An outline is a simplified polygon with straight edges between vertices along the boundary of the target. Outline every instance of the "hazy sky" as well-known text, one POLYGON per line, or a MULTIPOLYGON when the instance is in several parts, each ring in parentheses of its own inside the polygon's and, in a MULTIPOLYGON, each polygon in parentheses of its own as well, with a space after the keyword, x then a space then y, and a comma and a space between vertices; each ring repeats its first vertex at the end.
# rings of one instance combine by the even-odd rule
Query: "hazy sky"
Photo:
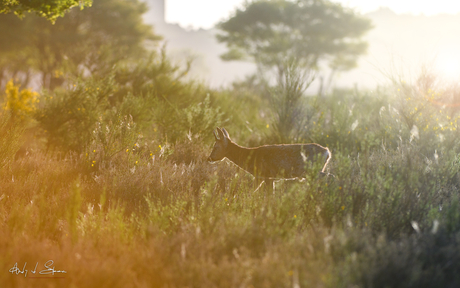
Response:
MULTIPOLYGON (((230 13, 243 4, 245 0, 196 0, 192 1, 188 0, 166 0, 166 21, 170 23, 177 23, 184 27, 203 28, 208 29, 221 20, 229 17, 230 13)), ((411 13, 417 15, 422 13, 426 15, 431 15, 441 13, 446 13, 455 14, 460 13, 460 1, 456 0, 440 0, 434 1, 430 0, 339 0, 333 2, 339 2, 348 7, 354 8, 363 13, 375 10, 382 6, 388 7, 397 13, 411 13)))

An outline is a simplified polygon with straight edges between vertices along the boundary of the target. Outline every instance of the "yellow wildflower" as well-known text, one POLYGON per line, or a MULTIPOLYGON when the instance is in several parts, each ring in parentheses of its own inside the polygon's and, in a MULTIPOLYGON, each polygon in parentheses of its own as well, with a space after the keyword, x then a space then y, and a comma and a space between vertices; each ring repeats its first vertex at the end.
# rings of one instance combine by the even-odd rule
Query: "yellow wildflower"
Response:
POLYGON ((36 109, 35 105, 38 101, 39 94, 28 89, 23 89, 19 92, 19 86, 14 85, 13 79, 6 84, 5 95, 6 93, 6 100, 4 105, 4 109, 11 111, 13 116, 18 116, 23 118, 32 114, 36 109))

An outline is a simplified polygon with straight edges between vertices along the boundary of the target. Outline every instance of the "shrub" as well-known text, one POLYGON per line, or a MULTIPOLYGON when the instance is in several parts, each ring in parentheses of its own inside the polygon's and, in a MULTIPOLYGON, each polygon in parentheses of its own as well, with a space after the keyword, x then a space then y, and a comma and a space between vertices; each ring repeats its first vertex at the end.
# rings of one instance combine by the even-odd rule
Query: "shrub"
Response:
POLYGON ((28 89, 22 89, 20 92, 18 86, 15 86, 12 78, 6 85, 5 95, 6 94, 4 106, 4 110, 9 111, 13 120, 17 118, 22 119, 27 118, 32 116, 36 109, 36 105, 39 101, 39 94, 28 89))

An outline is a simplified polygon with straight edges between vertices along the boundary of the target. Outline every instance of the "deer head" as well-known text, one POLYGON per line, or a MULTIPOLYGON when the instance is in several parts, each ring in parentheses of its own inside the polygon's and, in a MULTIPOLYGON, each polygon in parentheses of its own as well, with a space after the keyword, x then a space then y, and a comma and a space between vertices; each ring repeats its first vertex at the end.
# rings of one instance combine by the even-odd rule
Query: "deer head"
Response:
POLYGON ((218 128, 214 131, 213 131, 215 138, 216 141, 210 156, 208 157, 208 161, 210 162, 219 161, 226 157, 226 153, 229 142, 231 141, 228 132, 223 127, 222 129, 217 127, 218 128))

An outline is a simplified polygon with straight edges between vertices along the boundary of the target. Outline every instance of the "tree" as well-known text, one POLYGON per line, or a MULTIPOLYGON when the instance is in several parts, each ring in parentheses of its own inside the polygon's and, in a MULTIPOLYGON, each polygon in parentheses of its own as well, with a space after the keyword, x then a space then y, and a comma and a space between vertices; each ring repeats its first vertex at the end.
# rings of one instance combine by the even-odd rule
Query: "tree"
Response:
POLYGON ((92 0, 25 0, 0 0, 0 13, 7 13, 14 12, 18 17, 23 17, 24 12, 34 12, 40 16, 44 17, 53 23, 55 22, 58 17, 62 17, 66 13, 73 7, 78 6, 82 9, 85 7, 91 6, 92 0))
POLYGON ((281 0, 257 0, 247 3, 243 9, 237 9, 233 17, 217 25, 224 32, 217 36, 218 40, 227 44, 229 51, 221 56, 225 60, 237 60, 251 58, 261 68, 270 69, 275 68, 278 76, 278 83, 282 82, 287 68, 294 59, 299 65, 308 69, 317 69, 320 60, 327 60, 333 70, 345 70, 353 68, 356 64, 357 57, 366 51, 367 45, 360 37, 371 28, 370 20, 358 16, 355 12, 340 5, 326 0, 299 0, 295 1, 281 0))
POLYGON ((285 143, 301 141, 306 138, 303 132, 308 121, 311 117, 313 113, 309 113, 307 104, 305 105, 304 93, 313 80, 309 72, 302 69, 295 60, 285 64, 287 64, 283 75, 283 79, 275 86, 269 89, 269 101, 273 119, 272 126, 273 137, 269 142, 281 143, 285 143))
POLYGON ((21 20, 11 15, 0 16, 0 30, 6 32, 9 41, 1 41, 0 48, 0 74, 3 85, 11 78, 21 75, 25 82, 32 79, 31 75, 40 75, 44 87, 51 89, 60 86, 69 75, 92 75, 103 74, 121 61, 142 57, 146 51, 144 47, 145 41, 150 40, 154 41, 160 38, 152 33, 152 27, 144 24, 141 15, 148 10, 146 5, 138 0, 99 0, 94 2, 92 8, 81 11, 73 9, 63 18, 58 19, 54 25, 39 17, 32 15, 21 20))

